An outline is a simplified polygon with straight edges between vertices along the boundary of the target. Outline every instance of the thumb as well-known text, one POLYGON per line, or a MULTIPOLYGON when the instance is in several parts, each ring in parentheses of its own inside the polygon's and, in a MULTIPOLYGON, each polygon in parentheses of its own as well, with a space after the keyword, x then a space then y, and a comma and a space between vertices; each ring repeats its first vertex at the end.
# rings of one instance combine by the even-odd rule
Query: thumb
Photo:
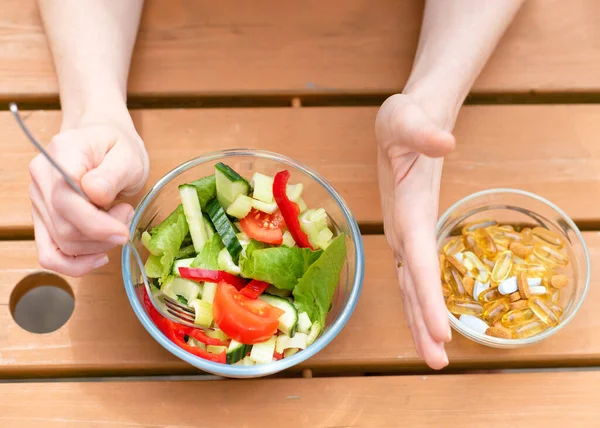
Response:
POLYGON ((130 195, 137 193, 142 187, 144 183, 144 170, 141 163, 127 151, 116 145, 108 151, 98 166, 84 174, 81 180, 82 188, 95 205, 102 206, 106 206, 111 204, 119 194, 130 195))

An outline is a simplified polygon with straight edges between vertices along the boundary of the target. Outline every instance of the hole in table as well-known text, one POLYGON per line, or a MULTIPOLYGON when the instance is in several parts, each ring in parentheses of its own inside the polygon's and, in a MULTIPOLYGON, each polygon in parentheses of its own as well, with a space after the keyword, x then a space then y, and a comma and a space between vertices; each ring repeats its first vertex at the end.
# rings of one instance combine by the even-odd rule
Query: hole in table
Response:
POLYGON ((33 333, 41 334, 56 331, 66 323, 72 315, 74 307, 74 296, 70 286, 63 278, 51 273, 41 272, 29 275, 22 279, 16 286, 10 295, 9 307, 13 318, 21 328, 33 333))

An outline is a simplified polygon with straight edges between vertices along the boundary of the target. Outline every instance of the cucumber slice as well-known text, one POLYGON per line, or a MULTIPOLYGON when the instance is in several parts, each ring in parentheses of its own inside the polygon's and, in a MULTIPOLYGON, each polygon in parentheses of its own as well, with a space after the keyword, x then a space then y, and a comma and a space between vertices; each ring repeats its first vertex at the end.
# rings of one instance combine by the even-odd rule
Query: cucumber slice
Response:
POLYGON ((207 239, 208 237, 209 241, 216 232, 215 228, 210 219, 206 213, 204 213, 203 216, 203 220, 206 232, 207 232, 207 239))
POLYGON ((167 296, 176 301, 178 300, 176 294, 174 293, 172 288, 174 276, 168 276, 164 282, 162 284, 160 288, 160 291, 167 296))
POLYGON ((307 206, 305 202, 301 197, 297 202, 300 212, 301 213, 302 213, 307 210, 307 206))
POLYGON ((260 343, 253 345, 250 355, 250 357, 255 363, 260 364, 268 364, 272 362, 276 344, 276 340, 277 336, 273 336, 265 342, 260 343))
POLYGON ((300 349, 298 348, 287 348, 289 349, 285 349, 283 353, 285 359, 286 358, 290 357, 296 354, 300 349))
POLYGON ((234 340, 231 340, 230 344, 227 350, 226 356, 226 360, 227 364, 234 364, 241 360, 245 358, 251 348, 251 345, 246 345, 238 342, 234 340))
POLYGON ((234 275, 240 275, 240 267, 236 265, 233 261, 231 256, 225 247, 219 253, 218 257, 218 261, 219 269, 234 275))
POLYGON ((200 348, 204 350, 206 350, 206 345, 192 337, 188 337, 187 344, 191 346, 200 348))
POLYGON ((185 216, 196 253, 200 252, 204 244, 208 239, 207 233, 204 224, 201 207, 196 189, 193 185, 184 184, 184 185, 179 186, 179 190, 185 216))
POLYGON ((266 203, 262 201, 256 199, 252 199, 251 203, 253 208, 260 211, 270 214, 274 213, 278 208, 277 204, 274 202, 270 203, 266 203))
POLYGON ((176 260, 178 260, 193 257, 196 255, 195 249, 193 245, 194 244, 180 248, 177 254, 176 255, 176 260))
POLYGON ((202 291, 201 285, 193 281, 185 279, 178 277, 174 277, 172 281, 171 288, 172 291, 175 295, 184 297, 188 302, 198 298, 201 295, 202 291))
POLYGON ((307 339, 307 346, 310 346, 318 337, 321 331, 321 326, 319 322, 317 321, 312 325, 309 333, 307 339))
POLYGON ((274 178, 269 176, 264 175, 260 173, 256 172, 253 176, 251 180, 251 185, 253 189, 253 198, 263 202, 269 204, 274 202, 273 190, 273 186, 274 178))
POLYGON ((299 200, 301 196, 303 190, 303 186, 302 182, 294 185, 287 185, 286 190, 286 194, 289 200, 290 200, 297 203, 299 200))
POLYGON ((217 199, 224 209, 227 209, 235 200, 239 194, 248 195, 250 190, 250 186, 248 182, 236 172, 228 166, 220 162, 215 166, 216 191, 217 199))
POLYGON ((317 247, 322 249, 325 250, 331 243, 333 236, 333 232, 327 227, 319 232, 318 239, 316 243, 317 247))
POLYGON ((294 239, 290 232, 287 229, 283 234, 283 238, 282 245, 284 245, 291 248, 292 246, 293 248, 296 244, 294 239))
POLYGON ((307 341, 308 337, 307 334, 301 333, 296 333, 293 338, 286 335, 279 335, 277 339, 276 346, 276 353, 283 353, 285 349, 291 348, 295 348, 304 349, 308 346, 307 341))
POLYGON ((298 320, 298 312, 295 306, 290 302, 287 299, 266 294, 262 294, 258 298, 286 312, 280 316, 278 329, 290 337, 294 337, 297 328, 298 320))
POLYGON ((229 339, 229 338, 223 331, 218 329, 216 330, 211 330, 209 329, 205 331, 205 334, 209 337, 218 339, 222 341, 230 340, 229 339))
POLYGON ((214 300, 214 297, 216 293, 217 287, 217 283, 205 282, 204 285, 202 296, 202 300, 211 303, 211 305, 214 300))
POLYGON ((306 312, 302 312, 299 314, 298 321, 298 332, 308 334, 312 325, 312 324, 309 317, 306 312))
POLYGON ((141 236, 141 240, 143 245, 147 250, 148 248, 148 246, 151 239, 151 235, 148 231, 144 231, 141 236))
POLYGON ((194 324, 204 327, 210 327, 213 321, 212 304, 204 300, 195 299, 187 303, 190 307, 194 308, 195 312, 195 319, 194 324))
POLYGON ((242 249, 242 247, 236 236, 236 233, 231 223, 217 199, 213 199, 207 206, 207 212, 215 228, 227 250, 231 256, 236 265, 239 261, 239 255, 242 249))
POLYGON ((312 246, 318 248, 323 248, 319 245, 321 244, 327 247, 330 239, 333 235, 330 230, 331 235, 329 236, 328 232, 323 232, 324 231, 329 230, 327 224, 327 214, 325 210, 321 208, 317 209, 309 209, 300 214, 299 219, 301 229, 305 232, 312 246), (323 235, 321 235, 322 231, 323 235))
POLYGON ((208 345, 206 348, 207 352, 215 354, 220 354, 223 352, 227 351, 227 347, 226 346, 216 345, 208 345))
POLYGON ((226 212, 229 215, 240 219, 246 217, 252 208, 252 198, 242 194, 239 194, 236 198, 234 202, 230 205, 226 212))
POLYGON ((181 276, 179 270, 180 267, 190 267, 191 263, 194 261, 194 258, 187 258, 185 259, 181 259, 174 262, 172 270, 172 274, 179 277, 181 276))

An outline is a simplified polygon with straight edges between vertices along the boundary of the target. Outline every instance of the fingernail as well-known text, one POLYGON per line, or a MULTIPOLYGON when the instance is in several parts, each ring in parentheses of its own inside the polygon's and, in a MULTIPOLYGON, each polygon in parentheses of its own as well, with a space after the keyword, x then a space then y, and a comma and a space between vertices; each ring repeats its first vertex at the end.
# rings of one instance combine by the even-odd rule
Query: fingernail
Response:
POLYGON ((447 366, 449 363, 449 361, 446 353, 444 353, 444 366, 447 366))
POLYGON ((451 325, 448 325, 448 329, 447 340, 446 340, 447 342, 451 341, 452 337, 452 330, 450 326, 451 325))
POLYGON ((93 263, 94 269, 97 269, 105 265, 109 262, 109 259, 107 255, 105 254, 101 256, 93 263))
POLYGON ((115 245, 123 245, 127 242, 128 238, 122 235, 112 235, 108 237, 107 241, 112 244, 115 245))

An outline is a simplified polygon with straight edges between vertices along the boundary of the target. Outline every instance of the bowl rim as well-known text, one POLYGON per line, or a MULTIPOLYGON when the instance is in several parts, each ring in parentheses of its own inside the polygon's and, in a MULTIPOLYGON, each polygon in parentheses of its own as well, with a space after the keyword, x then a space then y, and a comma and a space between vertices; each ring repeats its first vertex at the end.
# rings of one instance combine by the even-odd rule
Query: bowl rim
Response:
POLYGON ((256 157, 282 163, 300 170, 322 186, 330 195, 341 209, 350 230, 350 237, 354 243, 356 272, 352 281, 352 287, 346 304, 333 324, 310 346, 290 357, 262 365, 248 366, 237 366, 212 362, 193 355, 180 348, 164 336, 151 320, 142 306, 136 293, 134 285, 131 280, 130 263, 130 251, 127 246, 123 246, 121 259, 122 273, 126 293, 136 316, 143 326, 160 345, 175 356, 195 367, 210 373, 228 377, 260 377, 276 373, 297 365, 309 359, 326 347, 341 331, 354 311, 361 291, 364 277, 364 247, 358 224, 345 201, 329 182, 313 169, 302 163, 284 155, 269 151, 246 148, 236 148, 210 152, 191 159, 175 167, 156 182, 140 201, 135 209, 130 228, 130 233, 133 237, 142 214, 158 193, 176 177, 198 165, 230 157, 256 157))
POLYGON ((497 345, 504 348, 520 347, 537 343, 546 339, 561 330, 571 322, 585 301, 589 288, 591 280, 591 262, 588 248, 581 232, 572 219, 558 206, 544 197, 528 191, 512 188, 493 188, 473 193, 459 200, 450 206, 439 219, 436 225, 436 241, 438 240, 441 228, 455 210, 465 203, 477 198, 493 194, 501 194, 506 193, 519 195, 531 198, 546 205, 550 208, 557 212, 572 230, 581 244, 584 253, 585 269, 585 280, 581 297, 574 307, 572 312, 557 325, 548 329, 537 335, 522 339, 508 339, 498 338, 479 333, 471 329, 467 328, 448 309, 447 311, 450 323, 454 329, 467 338, 480 344, 488 346, 492 346, 497 345))

